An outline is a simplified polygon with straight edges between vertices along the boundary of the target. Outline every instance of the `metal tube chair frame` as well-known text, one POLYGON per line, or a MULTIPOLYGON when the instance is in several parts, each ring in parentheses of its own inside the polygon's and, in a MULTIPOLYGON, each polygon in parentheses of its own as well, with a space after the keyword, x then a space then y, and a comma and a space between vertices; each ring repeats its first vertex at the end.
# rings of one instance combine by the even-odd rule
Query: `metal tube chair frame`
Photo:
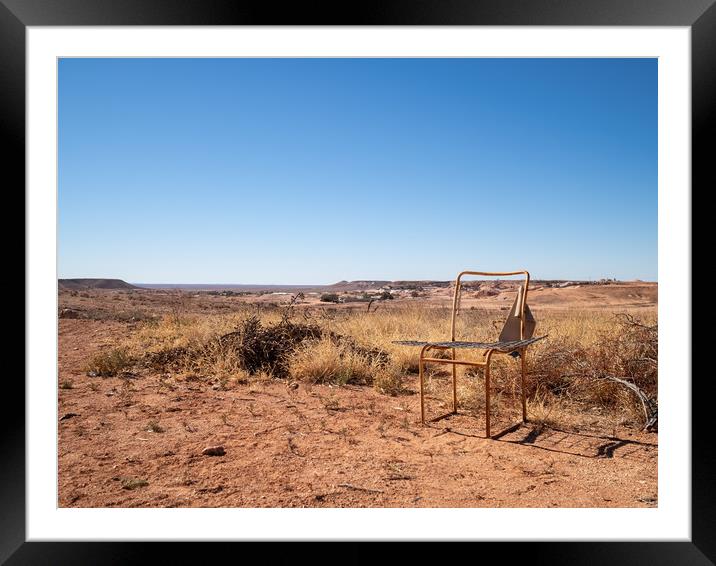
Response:
MULTIPOLYGON (((425 363, 452 364, 452 390, 453 394, 452 411, 429 420, 436 421, 457 413, 457 365, 484 367, 485 377, 485 385, 486 413, 485 422, 486 438, 490 438, 490 366, 493 354, 498 353, 511 353, 489 348, 483 353, 484 361, 472 361, 456 359, 455 347, 425 344, 420 351, 419 366, 421 423, 425 425, 425 406, 424 383, 425 363), (432 349, 445 350, 451 350, 451 359, 430 357, 426 355, 432 349)), ((529 272, 525 271, 505 272, 493 272, 463 271, 456 277, 452 309, 450 342, 455 342, 456 318, 458 311, 462 276, 504 276, 525 275, 524 287, 519 304, 520 320, 520 340, 525 339, 525 308, 530 278, 529 272)), ((522 421, 527 422, 525 387, 526 361, 525 362, 526 346, 518 348, 521 366, 521 387, 522 421)))

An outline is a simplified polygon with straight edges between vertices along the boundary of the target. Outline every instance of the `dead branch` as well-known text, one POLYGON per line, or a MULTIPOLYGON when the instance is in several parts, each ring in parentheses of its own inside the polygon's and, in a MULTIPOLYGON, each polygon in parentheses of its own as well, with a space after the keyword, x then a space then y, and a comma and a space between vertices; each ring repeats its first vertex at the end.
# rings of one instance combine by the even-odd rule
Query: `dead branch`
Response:
POLYGON ((258 436, 269 433, 282 428, 290 427, 290 425, 288 424, 284 424, 282 425, 275 426, 264 430, 255 432, 253 436, 258 436))
POLYGON ((633 383, 625 379, 609 375, 604 375, 598 378, 605 379, 618 383, 626 387, 634 393, 641 402, 645 416, 645 423, 644 430, 649 431, 657 430, 658 422, 658 408, 654 402, 637 386, 633 383))
POLYGON ((347 483, 341 483, 343 484, 338 484, 338 487, 342 487, 344 488, 373 493, 384 493, 384 491, 383 490, 367 488, 347 483))
POLYGON ((658 328, 658 325, 646 325, 640 322, 632 315, 628 313, 617 313, 615 316, 619 319, 622 324, 629 326, 641 328, 647 330, 651 332, 657 332, 658 328))

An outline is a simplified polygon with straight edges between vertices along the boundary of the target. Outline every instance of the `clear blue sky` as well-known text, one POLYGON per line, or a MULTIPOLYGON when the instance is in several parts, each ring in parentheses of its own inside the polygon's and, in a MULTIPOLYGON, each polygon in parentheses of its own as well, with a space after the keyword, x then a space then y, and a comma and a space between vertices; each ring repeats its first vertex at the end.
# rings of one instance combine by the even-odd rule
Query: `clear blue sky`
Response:
POLYGON ((143 283, 235 283, 328 284, 344 279, 449 279, 465 268, 492 270, 527 268, 535 278, 579 279, 657 279, 657 59, 62 59, 59 63, 59 277, 115 277, 143 283))

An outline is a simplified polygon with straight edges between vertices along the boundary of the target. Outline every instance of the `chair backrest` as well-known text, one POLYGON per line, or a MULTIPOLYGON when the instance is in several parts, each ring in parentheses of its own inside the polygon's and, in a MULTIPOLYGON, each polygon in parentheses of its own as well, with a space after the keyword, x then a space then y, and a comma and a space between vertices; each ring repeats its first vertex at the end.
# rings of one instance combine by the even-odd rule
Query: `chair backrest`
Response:
POLYGON ((536 325, 536 321, 529 308, 525 300, 524 286, 519 284, 517 295, 506 319, 499 337, 499 341, 513 341, 530 338, 533 336, 536 325), (524 333, 522 333, 521 324, 521 313, 524 312, 524 333), (524 311, 523 308, 523 301, 524 303, 524 311))
POLYGON ((509 341, 526 339, 532 336, 535 326, 535 320, 526 303, 526 297, 530 279, 529 272, 523 271, 502 272, 464 271, 459 273, 455 281, 451 322, 451 340, 456 340, 456 317, 459 311, 459 306, 461 290, 461 280, 463 276, 492 276, 497 277, 521 275, 525 277, 524 283, 519 285, 517 296, 500 335, 500 341, 509 341), (524 324, 522 323, 521 315, 524 311, 524 324))

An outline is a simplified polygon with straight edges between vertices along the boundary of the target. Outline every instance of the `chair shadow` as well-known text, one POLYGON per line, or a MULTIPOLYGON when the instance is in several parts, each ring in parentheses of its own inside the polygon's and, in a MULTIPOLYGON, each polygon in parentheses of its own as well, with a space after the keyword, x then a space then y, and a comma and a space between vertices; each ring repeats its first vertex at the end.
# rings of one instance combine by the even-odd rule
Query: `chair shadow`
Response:
MULTIPOLYGON (((552 452, 592 459, 598 459, 613 458, 616 451, 629 447, 634 447, 632 451, 624 453, 624 458, 644 449, 658 448, 658 444, 651 443, 605 435, 592 434, 568 431, 543 425, 532 425, 520 422, 510 426, 491 436, 491 440, 552 452), (504 438, 517 432, 527 427, 525 434, 516 438, 504 438), (579 451, 580 447, 588 449, 589 453, 585 453, 586 450, 579 451), (572 441, 563 446, 558 446, 566 441, 572 441), (548 441, 552 446, 543 445, 548 441)), ((445 432, 467 437, 485 439, 484 435, 470 433, 446 427, 445 432)), ((449 415, 443 415, 439 420, 449 415)))
MULTIPOLYGON (((562 430, 542 425, 531 426, 523 437, 514 439, 505 439, 504 437, 519 430, 523 427, 523 423, 518 423, 493 436, 493 440, 525 446, 553 452, 594 459, 613 458, 617 450, 633 447, 636 449, 622 454, 624 457, 633 454, 643 447, 652 448, 658 448, 657 444, 606 435, 589 434, 562 430), (557 446, 566 440, 575 438, 564 448, 557 446), (539 442, 540 438, 555 445, 547 446, 539 442), (594 453, 589 454, 579 450, 580 447, 594 453), (555 441, 552 436, 563 435, 555 441)), ((620 454, 625 451, 621 450, 620 454)))

